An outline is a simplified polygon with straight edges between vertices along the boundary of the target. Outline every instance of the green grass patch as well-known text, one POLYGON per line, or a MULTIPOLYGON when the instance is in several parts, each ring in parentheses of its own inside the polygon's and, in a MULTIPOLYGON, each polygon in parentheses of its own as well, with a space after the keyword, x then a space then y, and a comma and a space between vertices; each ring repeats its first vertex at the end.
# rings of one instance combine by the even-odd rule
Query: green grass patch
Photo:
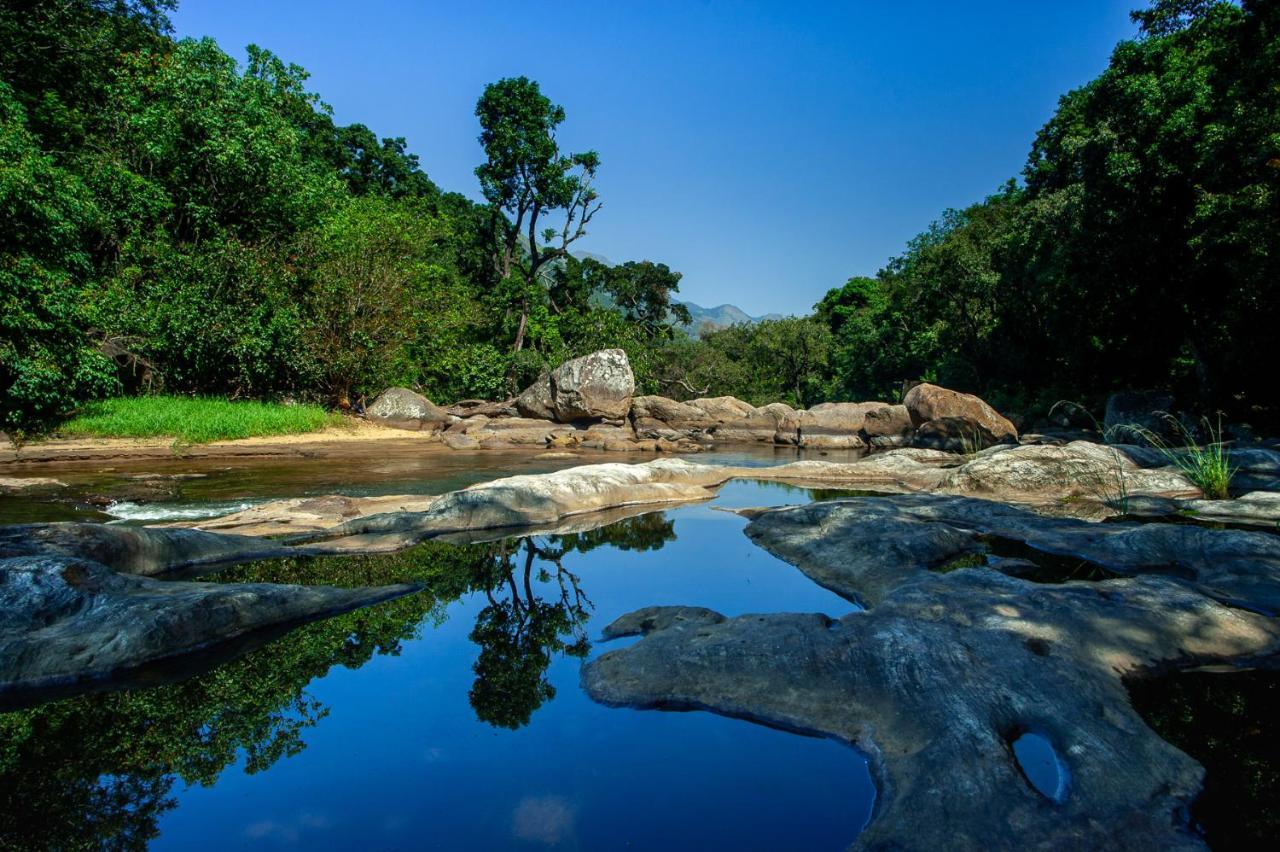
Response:
POLYGON ((1159 435, 1150 430, 1135 426, 1128 427, 1158 451, 1189 480, 1201 490, 1206 498, 1216 500, 1228 499, 1231 481, 1235 473, 1235 467, 1230 463, 1220 420, 1216 427, 1206 418, 1202 418, 1202 428, 1206 435, 1206 443, 1201 445, 1182 422, 1166 413, 1165 418, 1180 437, 1180 446, 1167 442, 1159 435))
POLYGON ((91 404, 59 428, 59 433, 67 436, 138 438, 164 437, 191 444, 253 437, 307 433, 343 423, 341 416, 314 405, 292 405, 195 397, 147 396, 115 398, 91 404))

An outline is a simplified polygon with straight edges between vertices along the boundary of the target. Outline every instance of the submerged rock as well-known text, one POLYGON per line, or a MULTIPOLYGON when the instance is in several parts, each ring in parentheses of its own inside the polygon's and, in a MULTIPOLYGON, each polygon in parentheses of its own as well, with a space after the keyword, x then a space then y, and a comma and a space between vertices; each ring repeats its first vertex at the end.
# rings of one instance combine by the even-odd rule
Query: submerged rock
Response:
POLYGON ((905 495, 756 511, 747 532, 755 541, 830 588, 871 608, 836 619, 820 614, 758 614, 732 618, 698 607, 651 607, 623 616, 605 630, 605 636, 643 635, 641 642, 599 656, 583 668, 583 687, 604 704, 665 709, 700 709, 853 743, 869 755, 880 783, 875 817, 854 845, 860 848, 915 849, 1205 848, 1187 825, 1187 808, 1201 786, 1202 768, 1149 729, 1131 706, 1122 680, 1165 669, 1273 658, 1280 650, 1280 623, 1216 600, 1193 582, 1146 573, 1154 566, 1174 564, 1209 584, 1252 573, 1257 583, 1238 582, 1235 592, 1271 596, 1280 585, 1280 552, 1271 536, 1180 527, 1095 524, 1042 517, 1022 509, 966 498, 905 495), (984 548, 984 533, 1019 537, 1035 548, 1084 549, 1139 576, 1090 583, 1036 584, 981 567, 937 573, 931 567, 984 548), (1029 731, 1046 740, 1071 783, 1047 797, 1028 781, 1012 745, 1029 731))

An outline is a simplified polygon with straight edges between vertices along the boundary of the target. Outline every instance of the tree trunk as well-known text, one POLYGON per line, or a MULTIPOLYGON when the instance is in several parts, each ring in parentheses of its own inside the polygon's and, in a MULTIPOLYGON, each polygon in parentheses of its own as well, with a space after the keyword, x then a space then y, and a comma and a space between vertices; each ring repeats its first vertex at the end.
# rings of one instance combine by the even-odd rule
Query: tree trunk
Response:
POLYGON ((520 319, 516 336, 513 347, 513 352, 518 352, 522 350, 526 331, 528 316, 528 310, 527 303, 522 305, 520 319))

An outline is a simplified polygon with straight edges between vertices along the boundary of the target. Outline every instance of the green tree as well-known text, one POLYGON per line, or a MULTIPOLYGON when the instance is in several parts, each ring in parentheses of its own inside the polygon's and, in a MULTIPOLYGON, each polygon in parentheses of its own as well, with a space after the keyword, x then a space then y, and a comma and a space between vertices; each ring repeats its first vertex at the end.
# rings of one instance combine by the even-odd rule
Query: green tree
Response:
POLYGON ((565 111, 541 93, 537 82, 522 77, 503 79, 486 87, 475 108, 482 130, 479 138, 488 159, 476 169, 483 194, 490 207, 496 242, 494 262, 501 289, 499 299, 503 309, 516 317, 512 351, 523 349, 532 310, 544 301, 544 268, 550 262, 567 257, 569 246, 584 235, 588 224, 601 207, 592 184, 600 159, 594 151, 563 155, 555 138, 555 131, 565 118, 565 111))
POLYGON ((100 212, 84 183, 39 150, 25 123, 25 112, 6 83, 0 82, 0 214, 6 236, 0 243, 0 429, 30 430, 49 418, 68 412, 78 401, 111 391, 115 384, 113 366, 96 352, 84 332, 86 323, 81 304, 81 288, 93 265, 86 246, 100 219, 100 212))

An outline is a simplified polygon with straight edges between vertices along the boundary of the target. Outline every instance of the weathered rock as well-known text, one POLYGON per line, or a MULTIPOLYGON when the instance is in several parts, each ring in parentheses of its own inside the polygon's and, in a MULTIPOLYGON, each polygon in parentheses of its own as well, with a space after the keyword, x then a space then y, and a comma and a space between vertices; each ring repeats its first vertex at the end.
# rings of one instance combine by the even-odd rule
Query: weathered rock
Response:
POLYGON ((213 518, 158 524, 156 528, 190 528, 256 537, 299 533, 327 529, 354 518, 392 512, 419 512, 427 510, 437 497, 424 495, 398 495, 363 497, 328 495, 316 497, 296 498, 271 501, 231 514, 213 518))
POLYGON ((540 419, 511 417, 491 419, 480 429, 468 431, 467 436, 477 439, 482 447, 501 446, 547 446, 553 436, 573 434, 575 430, 570 426, 540 419))
POLYGON ((437 431, 445 428, 453 422, 451 416, 421 395, 406 388, 390 388, 378 396, 366 410, 366 415, 371 421, 395 428, 422 431, 437 431))
POLYGON ((1175 499, 1152 496, 1131 496, 1125 503, 1125 514, 1138 517, 1187 517, 1206 522, 1251 525, 1273 530, 1280 530, 1280 493, 1269 491, 1255 491, 1243 494, 1236 498, 1224 500, 1194 499, 1175 499))
POLYGON ((1038 445, 992 448, 969 459, 946 475, 938 484, 938 489, 950 493, 992 496, 998 499, 1023 499, 1031 495, 1062 498, 1092 497, 1102 500, 1119 500, 1130 494, 1155 494, 1167 496, 1190 497, 1200 496, 1199 490, 1174 468, 1140 468, 1123 455, 1103 445, 1079 441, 1064 446, 1038 445))
POLYGON ((0 696, 10 698, 13 693, 106 678, 142 665, 195 652, 258 630, 297 623, 386 600, 415 590, 405 585, 363 589, 255 584, 229 584, 165 581, 119 573, 100 563, 73 557, 41 554, 0 560, 0 696))
POLYGON ((699 398, 684 403, 657 396, 646 396, 633 399, 632 421, 638 437, 702 443, 773 443, 783 421, 794 414, 794 410, 784 404, 776 403, 758 408, 733 397, 699 398))
POLYGON ((947 424, 947 430, 960 430, 963 423, 969 427, 977 439, 985 440, 989 437, 991 442, 1016 441, 1018 434, 1015 425, 978 397, 925 383, 914 387, 905 395, 904 404, 912 423, 919 431, 927 422, 945 419, 959 422, 947 424))
MULTIPOLYGON (((1199 790, 1203 770, 1149 729, 1130 705, 1122 679, 1164 669, 1272 658, 1280 651, 1280 623, 1222 603, 1182 580, 1145 574, 1153 565, 1174 564, 1205 582, 1220 582, 1224 560, 1263 579, 1250 592, 1280 589, 1280 552, 1270 536, 1163 525, 1111 525, 1043 518, 1027 511, 971 499, 907 495, 757 512, 747 530, 752 539, 830 588, 873 608, 834 619, 824 615, 774 614, 730 618, 699 608, 652 607, 624 616, 604 631, 607 637, 643 634, 640 642, 602 655, 583 668, 583 686, 594 699, 610 705, 706 710, 852 743, 868 754, 880 783, 875 816, 855 845, 861 848, 918 849, 1205 848, 1187 825, 1188 806, 1199 790), (1015 532, 1036 548, 1083 541, 1139 576, 1093 583, 1035 584, 984 568, 964 568, 943 574, 928 570, 941 562, 987 547, 982 536, 1015 532), (1028 730, 1047 738, 1070 776, 1063 797, 1053 801, 1033 789, 1018 767, 1010 743, 1028 730)), ((1016 571, 1020 558, 992 561, 1016 571)))
POLYGON ((550 387, 555 419, 565 423, 580 419, 606 418, 615 419, 628 417, 635 388, 634 377, 625 350, 609 349, 568 361, 556 368, 550 375, 550 387))
POLYGON ((160 575, 176 569, 226 564, 257 559, 278 558, 292 553, 279 543, 254 538, 182 529, 166 529, 85 523, 50 523, 42 524, 0 526, 0 559, 29 556, 58 555, 95 561, 119 572, 143 575, 160 575))
POLYGON ((914 431, 904 407, 880 402, 863 402, 859 403, 823 403, 806 410, 796 411, 779 427, 778 443, 794 443, 807 448, 860 448, 866 446, 871 435, 868 424, 878 437, 888 437, 902 431, 908 436, 914 431))
POLYGON ((550 374, 545 372, 532 384, 516 397, 514 405, 521 417, 548 420, 555 420, 555 413, 550 374))
POLYGON ((1200 593, 1216 599, 1280 613, 1280 538, 1259 532, 1214 529, 1184 524, 1101 523, 1041 515, 1022 507, 964 497, 911 494, 822 503, 759 514, 746 533, 764 548, 800 568, 818 582, 847 597, 873 605, 908 578, 961 554, 990 552, 993 540, 1017 542, 1040 554, 1088 562, 1118 575, 1135 576, 1150 573, 1176 576, 1195 584, 1200 593))

